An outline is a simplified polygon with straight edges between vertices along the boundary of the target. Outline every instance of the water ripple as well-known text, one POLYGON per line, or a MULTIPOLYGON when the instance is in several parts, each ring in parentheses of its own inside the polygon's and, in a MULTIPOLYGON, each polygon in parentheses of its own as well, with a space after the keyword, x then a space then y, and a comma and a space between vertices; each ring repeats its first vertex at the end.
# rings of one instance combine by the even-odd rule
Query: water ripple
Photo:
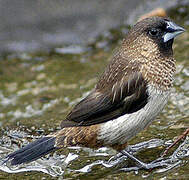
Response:
MULTIPOLYGON (((74 147, 69 148, 65 149, 70 152, 65 155, 61 154, 58 152, 53 153, 52 155, 48 155, 35 161, 26 164, 22 164, 18 166, 11 166, 9 162, 3 163, 7 154, 17 149, 18 147, 15 143, 15 136, 4 136, 1 140, 0 152, 1 156, 0 163, 0 170, 9 173, 15 173, 36 171, 45 173, 53 177, 60 176, 71 173, 69 172, 86 174, 96 169, 96 168, 103 167, 102 172, 104 169, 109 169, 124 170, 125 166, 126 169, 138 171, 139 169, 138 167, 134 167, 129 164, 126 157, 120 153, 117 154, 112 150, 108 148, 102 148, 94 150, 88 148, 74 147)), ((154 162, 159 162, 167 165, 154 171, 157 173, 162 173, 170 170, 178 166, 182 163, 184 158, 189 157, 189 137, 187 137, 183 143, 169 156, 164 158, 157 158, 154 162)), ((170 143, 165 142, 160 139, 150 139, 152 140, 142 142, 128 147, 127 150, 132 154, 136 154, 142 151, 149 149, 155 149, 161 146, 166 146, 170 143)), ((26 133, 20 131, 9 134, 22 134, 19 136, 17 136, 16 144, 24 137, 28 137, 26 133)))

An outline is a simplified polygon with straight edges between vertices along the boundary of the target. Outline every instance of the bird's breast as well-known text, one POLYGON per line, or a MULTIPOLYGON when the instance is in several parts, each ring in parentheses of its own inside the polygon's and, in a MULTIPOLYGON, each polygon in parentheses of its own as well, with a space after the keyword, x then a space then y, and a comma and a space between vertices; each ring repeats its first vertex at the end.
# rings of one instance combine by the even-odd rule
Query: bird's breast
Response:
POLYGON ((104 144, 109 145, 118 144, 123 144, 133 137, 151 123, 156 117, 163 109, 167 102, 170 94, 170 90, 168 91, 162 91, 157 89, 153 86, 148 86, 147 90, 149 95, 148 101, 146 105, 142 108, 134 113, 128 114, 123 115, 117 118, 102 124, 101 125, 98 137, 99 140, 104 142, 104 144))

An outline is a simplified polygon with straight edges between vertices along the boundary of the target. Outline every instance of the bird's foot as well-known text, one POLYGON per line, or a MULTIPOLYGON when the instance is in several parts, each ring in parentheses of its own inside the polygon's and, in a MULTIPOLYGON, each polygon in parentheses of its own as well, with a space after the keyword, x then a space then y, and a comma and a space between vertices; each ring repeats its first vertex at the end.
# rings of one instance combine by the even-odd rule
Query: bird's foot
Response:
POLYGON ((155 168, 167 166, 169 165, 165 162, 167 161, 161 161, 160 159, 156 161, 154 161, 150 163, 145 163, 139 160, 129 153, 127 151, 123 150, 122 153, 130 159, 136 162, 137 166, 137 167, 126 168, 122 168, 121 170, 126 171, 135 171, 140 169, 151 170, 155 168))

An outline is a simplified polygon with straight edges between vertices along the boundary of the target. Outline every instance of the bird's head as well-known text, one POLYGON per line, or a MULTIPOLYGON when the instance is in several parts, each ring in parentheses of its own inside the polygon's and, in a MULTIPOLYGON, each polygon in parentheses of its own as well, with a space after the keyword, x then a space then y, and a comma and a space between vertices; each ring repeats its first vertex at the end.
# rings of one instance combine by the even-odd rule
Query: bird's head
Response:
POLYGON ((147 56, 151 54, 157 54, 157 53, 166 55, 172 55, 172 46, 174 38, 185 31, 184 28, 181 27, 176 24, 172 21, 168 19, 159 17, 150 17, 152 18, 147 18, 139 22, 135 25, 131 29, 124 41, 124 43, 127 47, 129 46, 132 51, 135 49, 137 53, 141 54, 141 53, 147 56))
POLYGON ((173 53, 172 46, 174 38, 185 31, 183 28, 177 25, 169 19, 158 17, 151 17, 140 21, 135 25, 131 29, 124 40, 119 54, 129 67, 130 67, 136 71, 140 71, 142 73, 145 80, 150 83, 160 87, 165 90, 171 88, 173 80, 173 75, 176 69, 175 65, 175 61, 173 57, 173 53))

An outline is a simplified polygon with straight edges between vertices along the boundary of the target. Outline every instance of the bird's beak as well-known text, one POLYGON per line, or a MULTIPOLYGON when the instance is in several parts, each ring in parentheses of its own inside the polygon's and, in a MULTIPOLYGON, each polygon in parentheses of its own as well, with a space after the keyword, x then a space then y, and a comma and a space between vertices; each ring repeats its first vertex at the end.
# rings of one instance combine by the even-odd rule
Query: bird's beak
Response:
POLYGON ((169 21, 167 22, 166 33, 163 37, 163 41, 165 42, 169 41, 169 40, 174 38, 185 31, 185 29, 179 26, 173 22, 171 21, 169 21))

